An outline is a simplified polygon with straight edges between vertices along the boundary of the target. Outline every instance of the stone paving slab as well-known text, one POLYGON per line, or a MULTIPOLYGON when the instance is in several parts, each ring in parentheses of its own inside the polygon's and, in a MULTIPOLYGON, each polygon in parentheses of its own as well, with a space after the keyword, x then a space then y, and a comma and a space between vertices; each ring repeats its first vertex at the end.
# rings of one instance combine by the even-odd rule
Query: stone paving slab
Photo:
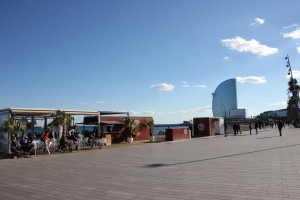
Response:
POLYGON ((275 200, 300 199, 300 129, 284 128, 282 138, 276 129, 262 129, 258 134, 251 135, 247 132, 237 136, 229 135, 228 137, 218 136, 171 142, 149 143, 138 145, 125 144, 98 150, 41 156, 21 159, 0 160, 1 185, 0 190, 0 199, 14 200, 25 199, 72 199, 76 200, 87 199, 99 199, 103 200, 118 199, 122 200, 137 199, 151 200, 155 199, 164 200, 201 199, 228 200, 246 200, 269 199, 275 200))

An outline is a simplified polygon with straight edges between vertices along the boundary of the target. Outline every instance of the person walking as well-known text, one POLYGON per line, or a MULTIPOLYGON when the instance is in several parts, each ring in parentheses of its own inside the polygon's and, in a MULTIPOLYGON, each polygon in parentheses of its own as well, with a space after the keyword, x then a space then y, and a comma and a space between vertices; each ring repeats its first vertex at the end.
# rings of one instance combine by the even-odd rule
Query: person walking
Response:
POLYGON ((280 119, 277 124, 277 125, 279 132, 280 136, 282 136, 282 131, 283 123, 280 119))
POLYGON ((224 126, 224 137, 227 137, 227 123, 225 121, 224 126))
POLYGON ((45 145, 45 149, 48 153, 49 154, 50 154, 49 145, 49 130, 47 129, 42 137, 42 141, 43 141, 45 145))
POLYGON ((255 126, 256 134, 258 134, 258 122, 255 122, 255 126))
POLYGON ((235 121, 233 125, 234 135, 236 136, 238 128, 237 127, 237 123, 235 121))
POLYGON ((249 122, 249 127, 250 135, 252 135, 251 130, 252 132, 252 124, 253 123, 249 122))

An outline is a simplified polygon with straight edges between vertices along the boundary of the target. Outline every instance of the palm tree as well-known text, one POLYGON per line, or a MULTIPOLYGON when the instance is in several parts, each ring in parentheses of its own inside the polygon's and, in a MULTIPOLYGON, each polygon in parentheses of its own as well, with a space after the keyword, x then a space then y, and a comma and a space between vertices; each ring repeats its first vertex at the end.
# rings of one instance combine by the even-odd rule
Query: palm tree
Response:
POLYGON ((70 126, 72 121, 72 118, 67 114, 63 111, 59 110, 58 109, 54 115, 53 124, 53 125, 58 126, 62 126, 63 128, 63 133, 65 133, 65 127, 66 125, 70 126))
POLYGON ((293 96, 297 96, 298 93, 300 89, 300 85, 298 85, 298 83, 297 79, 291 78, 289 82, 288 83, 288 87, 289 85, 288 89, 290 93, 292 93, 293 96))
POLYGON ((293 95, 289 97, 289 98, 287 106, 287 114, 289 118, 294 120, 295 118, 295 122, 298 123, 299 118, 298 114, 299 110, 296 108, 299 106, 297 106, 299 102, 299 98, 298 94, 300 89, 300 86, 298 84, 297 79, 295 79, 291 77, 290 81, 288 83, 288 91, 293 95))
POLYGON ((135 120, 131 118, 129 116, 125 118, 124 121, 124 122, 126 126, 129 130, 129 133, 131 139, 132 137, 132 128, 135 121, 135 120))
POLYGON ((2 130, 7 133, 10 134, 12 134, 16 132, 20 133, 21 132, 25 132, 27 127, 25 126, 27 125, 21 122, 20 121, 16 122, 15 121, 11 116, 10 118, 4 121, 2 126, 2 130))
POLYGON ((11 117, 9 118, 3 122, 1 129, 1 131, 2 131, 8 134, 8 147, 9 147, 8 151, 10 154, 10 145, 11 135, 15 133, 16 132, 26 131, 26 124, 25 124, 19 121, 18 122, 14 122, 16 121, 11 117))
POLYGON ((66 124, 68 127, 69 130, 72 124, 73 118, 73 117, 67 114, 66 115, 66 121, 65 119, 66 124))
POLYGON ((4 121, 1 128, 3 132, 5 132, 9 134, 11 134, 15 132, 15 127, 16 125, 14 119, 10 117, 10 118, 4 121))
POLYGON ((22 121, 18 121, 17 123, 16 121, 15 127, 15 131, 19 133, 21 132, 25 132, 27 128, 26 124, 21 122, 22 121))
POLYGON ((155 124, 154 125, 154 121, 152 117, 149 121, 144 122, 145 126, 151 127, 150 128, 150 137, 154 136, 153 135, 153 128, 155 124))

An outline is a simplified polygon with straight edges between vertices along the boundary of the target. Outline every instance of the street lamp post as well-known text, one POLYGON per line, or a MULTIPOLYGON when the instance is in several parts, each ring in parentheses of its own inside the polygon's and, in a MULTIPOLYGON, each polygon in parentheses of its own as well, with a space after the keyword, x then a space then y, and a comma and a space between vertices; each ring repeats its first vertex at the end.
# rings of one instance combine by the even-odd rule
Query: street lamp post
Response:
POLYGON ((288 54, 285 58, 287 60, 287 64, 286 66, 288 69, 288 75, 290 75, 290 85, 291 83, 288 94, 289 98, 289 99, 292 98, 291 101, 292 117, 296 127, 297 126, 299 125, 299 94, 297 89, 296 88, 297 81, 295 80, 294 80, 291 66, 288 54), (291 97, 289 95, 289 91, 292 95, 291 97))

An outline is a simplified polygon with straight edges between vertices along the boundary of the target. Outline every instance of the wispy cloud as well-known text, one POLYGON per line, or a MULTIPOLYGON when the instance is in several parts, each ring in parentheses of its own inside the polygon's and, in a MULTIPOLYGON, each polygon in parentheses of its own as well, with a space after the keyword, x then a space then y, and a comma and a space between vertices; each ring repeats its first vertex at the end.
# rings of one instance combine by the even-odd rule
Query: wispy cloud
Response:
POLYGON ((231 59, 227 56, 225 56, 224 55, 223 60, 228 61, 231 59))
POLYGON ((297 48, 297 52, 300 53, 300 46, 298 47, 297 48))
POLYGON ((152 116, 153 115, 157 115, 162 114, 160 112, 150 111, 129 111, 130 115, 147 115, 152 116))
POLYGON ((160 84, 151 85, 150 88, 154 88, 158 90, 159 91, 172 91, 174 90, 174 86, 171 84, 164 83, 160 83, 160 84))
POLYGON ((237 82, 242 84, 244 83, 248 83, 246 82, 257 84, 266 83, 267 81, 265 77, 264 76, 260 77, 256 76, 248 76, 246 77, 238 77, 236 78, 237 82))
POLYGON ((186 87, 184 88, 189 87, 191 86, 187 83, 189 82, 182 82, 181 85, 181 87, 186 87))
POLYGON ((266 56, 277 53, 278 51, 278 49, 276 48, 272 48, 265 45, 260 44, 257 40, 253 39, 252 39, 248 41, 238 36, 236 38, 228 39, 222 39, 221 42, 223 45, 232 50, 235 50, 239 52, 247 52, 255 54, 262 56, 266 56))
POLYGON ((289 25, 285 27, 282 28, 284 29, 288 29, 298 27, 298 24, 294 23, 294 24, 289 25))
POLYGON ((287 102, 285 101, 278 101, 280 102, 270 103, 269 104, 269 105, 276 106, 286 106, 287 104, 287 102))
POLYGON ((200 85, 195 85, 191 87, 198 88, 206 88, 207 86, 202 84, 200 85))
POLYGON ((250 26, 261 25, 265 23, 265 20, 260 18, 255 18, 254 20, 256 21, 250 24, 252 25, 250 26))
POLYGON ((212 108, 211 106, 205 106, 207 107, 202 107, 194 109, 181 110, 177 111, 172 111, 169 113, 174 114, 183 114, 198 113, 207 112, 211 112, 212 108))
POLYGON ((102 101, 96 101, 96 104, 104 104, 108 102, 102 101))
POLYGON ((188 88, 188 87, 199 88, 206 88, 206 85, 201 84, 195 85, 189 85, 188 82, 182 82, 182 83, 181 87, 188 88))
POLYGON ((287 33, 283 33, 283 37, 285 38, 300 39, 300 29, 299 28, 291 32, 287 33))
POLYGON ((88 103, 84 102, 80 102, 81 105, 86 105, 88 103))
MULTIPOLYGON (((296 79, 300 78, 300 71, 296 70, 292 70, 292 72, 293 78, 297 78, 296 79)), ((287 74, 286 77, 288 79, 290 79, 290 75, 287 74)))

